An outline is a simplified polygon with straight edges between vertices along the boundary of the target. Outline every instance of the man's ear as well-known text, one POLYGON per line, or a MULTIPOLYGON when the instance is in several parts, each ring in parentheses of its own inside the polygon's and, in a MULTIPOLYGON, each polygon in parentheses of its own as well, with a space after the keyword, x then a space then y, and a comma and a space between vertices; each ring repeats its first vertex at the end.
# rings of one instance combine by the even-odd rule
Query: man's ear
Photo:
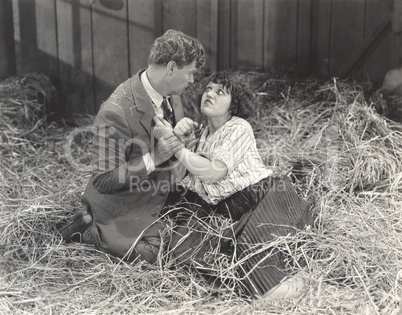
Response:
POLYGON ((175 68, 177 68, 176 62, 174 61, 169 61, 166 67, 166 71, 168 76, 172 75, 173 72, 175 68))

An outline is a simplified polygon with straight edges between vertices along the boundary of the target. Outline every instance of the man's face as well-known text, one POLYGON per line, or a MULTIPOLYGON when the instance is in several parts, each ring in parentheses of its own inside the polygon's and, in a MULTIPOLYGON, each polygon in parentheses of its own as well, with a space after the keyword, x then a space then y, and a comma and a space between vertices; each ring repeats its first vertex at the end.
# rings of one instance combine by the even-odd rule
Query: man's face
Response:
POLYGON ((180 95, 187 86, 189 83, 193 83, 194 81, 194 74, 197 69, 195 64, 196 64, 195 60, 194 62, 179 69, 175 63, 173 67, 172 66, 171 74, 169 77, 169 83, 170 93, 168 94, 176 95, 180 95))

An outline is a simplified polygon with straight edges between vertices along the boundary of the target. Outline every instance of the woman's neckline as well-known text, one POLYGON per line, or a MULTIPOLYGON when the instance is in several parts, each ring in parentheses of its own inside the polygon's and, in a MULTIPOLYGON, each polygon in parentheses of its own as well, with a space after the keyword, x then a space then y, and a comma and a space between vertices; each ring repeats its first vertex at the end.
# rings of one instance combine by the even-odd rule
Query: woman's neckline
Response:
POLYGON ((236 116, 231 116, 229 119, 220 126, 213 131, 212 130, 211 125, 212 124, 208 123, 208 132, 207 137, 214 134, 229 122, 236 116))

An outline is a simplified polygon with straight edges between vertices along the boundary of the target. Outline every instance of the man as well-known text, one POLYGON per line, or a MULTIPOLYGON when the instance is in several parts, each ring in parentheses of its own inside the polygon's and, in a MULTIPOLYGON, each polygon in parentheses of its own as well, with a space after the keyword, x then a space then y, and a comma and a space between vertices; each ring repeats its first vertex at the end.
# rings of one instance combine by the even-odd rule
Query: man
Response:
POLYGON ((117 88, 101 107, 93 125, 93 173, 84 193, 83 200, 87 207, 76 215, 72 223, 66 225, 61 231, 64 239, 71 240, 73 234, 85 231, 89 226, 96 245, 100 249, 110 254, 130 261, 139 258, 152 263, 156 261, 158 251, 161 243, 160 232, 163 228, 161 221, 157 221, 158 217, 173 183, 182 177, 173 163, 173 154, 183 148, 183 144, 171 131, 159 132, 156 138, 153 129, 155 116, 162 117, 174 124, 183 118, 183 109, 179 96, 187 85, 193 82, 194 72, 205 64, 205 52, 199 41, 179 31, 169 30, 155 41, 150 52, 147 69, 140 71, 117 88))

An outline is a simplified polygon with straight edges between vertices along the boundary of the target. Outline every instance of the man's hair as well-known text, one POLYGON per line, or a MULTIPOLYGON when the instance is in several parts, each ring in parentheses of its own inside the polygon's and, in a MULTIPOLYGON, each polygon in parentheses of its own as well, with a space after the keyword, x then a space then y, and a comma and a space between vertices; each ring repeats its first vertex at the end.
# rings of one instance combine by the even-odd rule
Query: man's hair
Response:
POLYGON ((254 110, 253 105, 254 95, 251 90, 249 86, 242 82, 241 82, 239 78, 232 74, 228 72, 222 71, 211 75, 207 81, 206 86, 211 82, 216 84, 220 84, 230 93, 231 97, 231 103, 229 109, 230 113, 235 116, 243 118, 248 118, 252 114, 254 110))
POLYGON ((171 29, 155 40, 152 46, 148 60, 148 65, 167 65, 169 61, 174 61, 180 70, 184 66, 188 65, 195 61, 197 70, 205 65, 205 52, 203 46, 198 40, 179 31, 171 29))

